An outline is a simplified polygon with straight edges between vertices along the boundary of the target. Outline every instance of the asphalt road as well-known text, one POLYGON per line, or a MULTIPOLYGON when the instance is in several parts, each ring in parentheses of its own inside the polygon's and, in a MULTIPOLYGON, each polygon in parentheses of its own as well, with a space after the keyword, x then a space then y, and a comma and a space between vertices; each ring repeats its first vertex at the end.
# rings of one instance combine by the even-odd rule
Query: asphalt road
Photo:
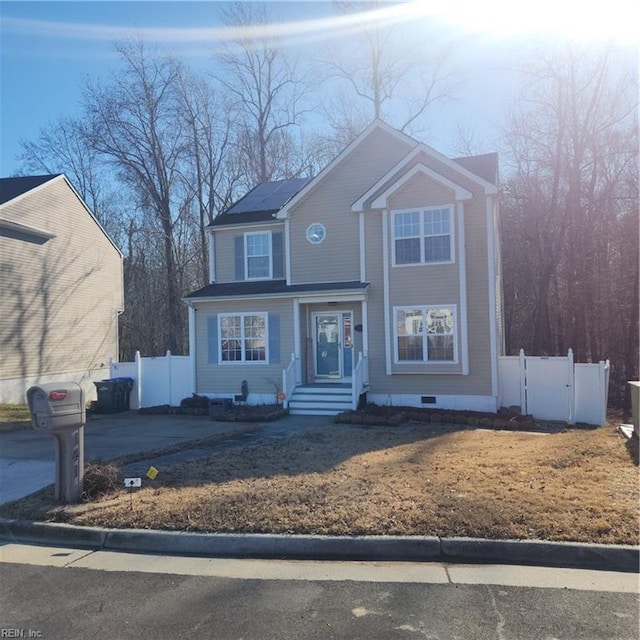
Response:
POLYGON ((0 632, 16 628, 26 637, 72 640, 95 638, 171 640, 189 638, 279 640, 324 640, 329 638, 379 640, 426 638, 432 640, 460 639, 497 640, 638 640, 638 592, 628 588, 638 576, 570 570, 512 567, 467 567, 447 565, 364 563, 305 563, 153 557, 19 546, 5 551, 5 561, 0 566, 0 632))

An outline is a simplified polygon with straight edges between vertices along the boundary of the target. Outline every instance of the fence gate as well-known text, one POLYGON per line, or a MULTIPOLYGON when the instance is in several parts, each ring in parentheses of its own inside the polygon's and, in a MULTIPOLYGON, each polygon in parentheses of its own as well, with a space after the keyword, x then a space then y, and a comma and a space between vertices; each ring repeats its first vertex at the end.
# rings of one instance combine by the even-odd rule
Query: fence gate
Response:
POLYGON ((557 357, 551 358, 526 356, 526 412, 544 420, 557 420, 569 422, 571 417, 571 404, 573 380, 573 362, 566 357, 557 357))
POLYGON ((569 348, 567 356, 554 357, 526 356, 522 349, 519 356, 499 356, 499 401, 501 407, 519 406, 523 414, 530 414, 542 420, 561 421, 572 424, 578 422, 601 425, 605 424, 608 395, 610 365, 609 361, 589 364, 574 364, 573 352, 569 348))

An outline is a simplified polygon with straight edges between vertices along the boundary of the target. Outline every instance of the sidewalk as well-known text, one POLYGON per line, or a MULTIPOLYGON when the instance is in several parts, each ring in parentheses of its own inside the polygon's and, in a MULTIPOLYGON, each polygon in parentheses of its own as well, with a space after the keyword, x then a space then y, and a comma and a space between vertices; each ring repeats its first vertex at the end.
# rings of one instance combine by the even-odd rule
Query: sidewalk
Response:
POLYGON ((494 585, 625 593, 638 593, 638 576, 627 573, 540 567, 497 565, 457 565, 437 563, 326 562, 310 561, 225 559, 149 554, 137 554, 107 551, 88 551, 71 547, 41 546, 8 543, 0 547, 0 562, 42 566, 83 568, 92 570, 197 576, 236 579, 310 581, 342 581, 384 583, 463 585, 489 584, 494 585))

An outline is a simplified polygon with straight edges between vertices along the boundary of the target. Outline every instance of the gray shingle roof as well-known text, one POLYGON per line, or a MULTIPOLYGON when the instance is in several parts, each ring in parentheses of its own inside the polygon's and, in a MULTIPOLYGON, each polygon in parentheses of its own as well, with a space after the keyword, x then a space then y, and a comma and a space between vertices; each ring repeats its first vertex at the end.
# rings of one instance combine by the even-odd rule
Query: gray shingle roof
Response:
POLYGON ((48 175, 12 177, 0 179, 0 204, 3 204, 55 178, 61 174, 46 174, 48 175))
POLYGON ((187 295, 185 299, 209 298, 235 296, 268 295, 291 295, 308 292, 355 291, 365 291, 370 284, 357 281, 341 282, 327 282, 287 285, 285 280, 265 280, 263 281, 251 281, 228 283, 212 283, 187 295))
POLYGON ((480 155, 456 158, 453 160, 469 171, 482 178, 489 183, 497 186, 499 177, 498 172, 498 154, 494 152, 480 155))

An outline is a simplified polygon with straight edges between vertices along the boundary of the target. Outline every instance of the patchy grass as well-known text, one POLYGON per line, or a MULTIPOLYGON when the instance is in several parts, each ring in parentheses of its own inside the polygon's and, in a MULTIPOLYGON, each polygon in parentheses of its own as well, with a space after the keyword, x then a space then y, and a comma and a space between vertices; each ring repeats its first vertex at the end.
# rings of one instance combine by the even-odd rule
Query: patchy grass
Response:
POLYGON ((20 405, 0 404, 0 433, 29 428, 31 427, 31 419, 27 405, 20 405))
POLYGON ((219 532, 261 532, 348 535, 380 534, 462 536, 638 544, 638 469, 622 438, 611 425, 595 430, 573 430, 549 435, 412 424, 395 427, 360 427, 336 425, 274 443, 223 451, 214 456, 164 469, 158 478, 133 495, 132 507, 129 495, 122 487, 88 504, 55 508, 51 488, 0 509, 3 516, 62 521, 83 525, 219 532))

